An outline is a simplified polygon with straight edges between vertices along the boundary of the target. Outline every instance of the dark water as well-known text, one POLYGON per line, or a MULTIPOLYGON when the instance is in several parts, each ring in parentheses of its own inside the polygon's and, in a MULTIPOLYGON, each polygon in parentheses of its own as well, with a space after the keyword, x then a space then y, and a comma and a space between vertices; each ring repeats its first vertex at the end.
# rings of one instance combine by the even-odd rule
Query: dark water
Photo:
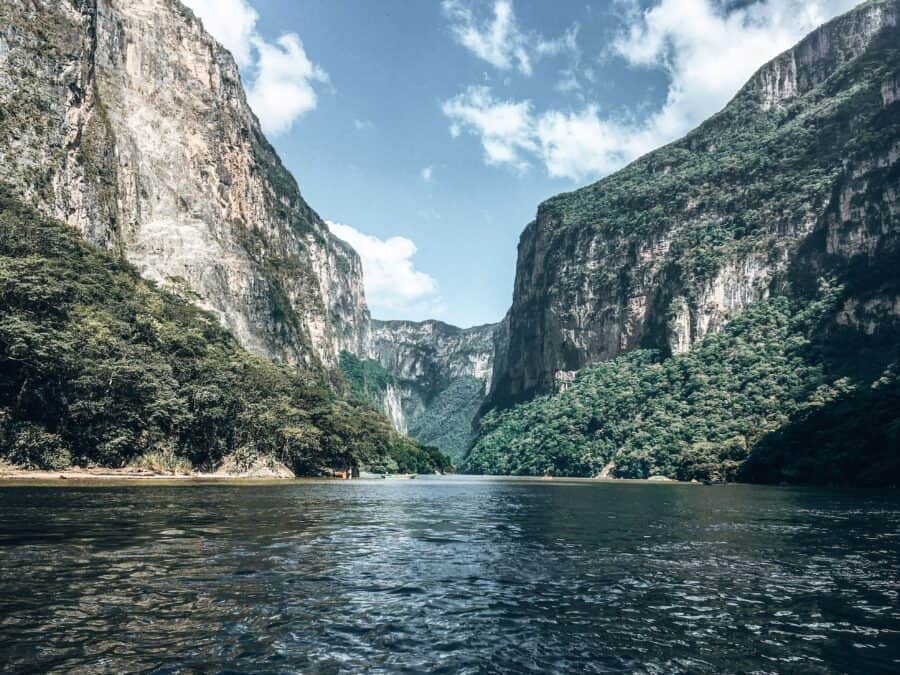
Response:
POLYGON ((232 485, 0 487, 0 671, 148 672, 351 672, 900 672, 900 497, 896 493, 772 488, 467 480, 232 485))

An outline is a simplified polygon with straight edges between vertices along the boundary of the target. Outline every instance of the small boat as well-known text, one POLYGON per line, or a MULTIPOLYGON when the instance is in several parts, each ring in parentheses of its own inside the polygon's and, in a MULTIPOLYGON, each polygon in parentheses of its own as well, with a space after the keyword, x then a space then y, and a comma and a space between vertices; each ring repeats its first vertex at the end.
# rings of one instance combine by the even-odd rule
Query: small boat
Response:
POLYGON ((417 476, 417 474, 412 473, 399 473, 395 474, 386 474, 383 478, 390 479, 415 479, 417 476))

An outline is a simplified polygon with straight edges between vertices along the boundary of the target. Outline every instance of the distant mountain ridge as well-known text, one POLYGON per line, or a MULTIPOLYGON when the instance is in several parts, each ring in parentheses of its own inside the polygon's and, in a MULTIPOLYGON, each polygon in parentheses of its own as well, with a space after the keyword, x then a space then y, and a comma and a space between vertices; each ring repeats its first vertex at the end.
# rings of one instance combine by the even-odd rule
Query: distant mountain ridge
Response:
POLYGON ((385 399, 385 412, 394 411, 395 426, 421 442, 439 447, 455 459, 460 459, 471 441, 473 420, 489 389, 493 365, 496 323, 462 329, 437 320, 417 321, 374 321, 372 325, 372 357, 396 379, 385 399))

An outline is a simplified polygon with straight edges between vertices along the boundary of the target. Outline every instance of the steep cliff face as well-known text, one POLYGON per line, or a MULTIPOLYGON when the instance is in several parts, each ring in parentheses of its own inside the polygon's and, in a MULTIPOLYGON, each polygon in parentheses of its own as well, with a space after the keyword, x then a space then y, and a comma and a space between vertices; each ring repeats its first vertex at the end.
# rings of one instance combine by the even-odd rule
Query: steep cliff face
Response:
MULTIPOLYGON (((488 408, 507 405, 553 389, 581 368, 643 346, 682 354, 746 307, 775 294, 797 294, 813 286, 818 276, 871 265, 894 255, 900 223, 897 198, 900 149, 898 92, 900 32, 897 27, 900 3, 895 0, 869 1, 813 32, 799 44, 760 69, 724 110, 681 140, 645 156, 619 172, 583 189, 555 197, 540 205, 535 221, 528 225, 520 238, 513 304, 507 318, 507 337, 498 347, 488 408)), ((897 321, 895 288, 874 283, 849 300, 842 319, 874 330, 897 321)))
POLYGON ((355 251, 331 235, 322 220, 304 201, 295 182, 264 137, 246 101, 238 70, 231 56, 206 33, 198 20, 176 0, 1 0, 0 5, 0 170, 19 195, 44 213, 78 227, 88 241, 124 256, 146 277, 214 312, 247 349, 280 362, 334 366, 342 349, 363 355, 369 345, 369 317, 363 294, 361 265, 355 251))
POLYGON ((495 324, 462 329, 437 321, 412 322, 406 321, 373 321, 372 336, 372 351, 374 359, 393 376, 394 382, 384 388, 384 410, 389 411, 396 428, 407 433, 420 442, 438 447, 454 459, 461 457, 471 437, 472 421, 489 387, 493 364, 495 324))

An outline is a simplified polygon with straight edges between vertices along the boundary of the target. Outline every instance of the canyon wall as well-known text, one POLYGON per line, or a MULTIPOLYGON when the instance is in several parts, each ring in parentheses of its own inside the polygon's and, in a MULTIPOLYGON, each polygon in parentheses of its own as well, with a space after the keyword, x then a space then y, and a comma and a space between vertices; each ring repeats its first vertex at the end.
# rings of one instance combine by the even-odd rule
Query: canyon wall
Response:
POLYGON ((462 329, 439 321, 430 320, 421 322, 401 321, 373 321, 372 336, 372 357, 394 377, 394 383, 385 387, 383 407, 398 428, 425 444, 438 446, 454 459, 461 458, 471 438, 472 422, 489 388, 493 365, 495 324, 462 329))
MULTIPOLYGON (((513 301, 497 351, 490 395, 484 409, 504 407, 563 386, 583 367, 641 347, 658 349, 664 354, 682 354, 750 304, 775 294, 801 294, 823 277, 893 259, 897 247, 900 138, 897 134, 900 31, 897 0, 869 1, 811 33, 797 45, 761 68, 723 110, 682 139, 653 152, 594 184, 545 201, 520 238, 513 301)), ((898 302, 894 284, 872 283, 849 304, 841 319, 873 332, 896 325, 898 302)))
POLYGON ((215 313, 248 350, 279 362, 335 367, 341 350, 365 355, 369 347, 369 317, 364 298, 360 260, 351 247, 335 237, 302 197, 296 183, 265 138, 245 96, 237 66, 230 54, 205 32, 199 20, 176 0, 1 0, 0 9, 0 167, 6 181, 25 201, 79 229, 88 241, 125 257, 147 278, 215 313))

